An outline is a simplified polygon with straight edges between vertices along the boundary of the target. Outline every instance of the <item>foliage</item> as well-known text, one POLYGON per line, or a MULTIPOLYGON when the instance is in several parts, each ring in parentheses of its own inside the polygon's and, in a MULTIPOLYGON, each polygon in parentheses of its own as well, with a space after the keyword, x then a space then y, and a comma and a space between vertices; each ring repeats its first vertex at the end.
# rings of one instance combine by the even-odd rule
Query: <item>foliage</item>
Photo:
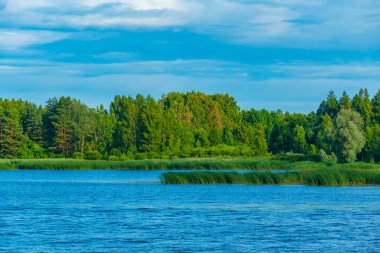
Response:
POLYGON ((355 162, 357 154, 361 151, 365 144, 365 137, 363 131, 363 122, 361 116, 357 112, 347 109, 341 109, 337 116, 336 121, 336 143, 337 141, 336 149, 340 162, 355 162))
POLYGON ((266 157, 272 155, 291 153, 302 155, 304 160, 335 162, 334 153, 337 154, 340 162, 351 162, 357 160, 369 162, 380 162, 380 132, 379 128, 380 116, 380 91, 371 99, 367 90, 362 89, 351 99, 345 91, 339 100, 332 90, 320 105, 317 111, 306 114, 251 109, 241 111, 234 98, 226 94, 207 95, 199 92, 178 93, 174 92, 165 95, 158 99, 148 96, 137 95, 136 97, 116 96, 108 109, 101 105, 96 108, 90 108, 79 100, 68 97, 50 98, 44 107, 20 100, 0 100, 0 158, 61 158, 123 160, 144 159, 159 159, 223 157, 266 157), (318 150, 322 150, 326 153, 318 154, 318 150))

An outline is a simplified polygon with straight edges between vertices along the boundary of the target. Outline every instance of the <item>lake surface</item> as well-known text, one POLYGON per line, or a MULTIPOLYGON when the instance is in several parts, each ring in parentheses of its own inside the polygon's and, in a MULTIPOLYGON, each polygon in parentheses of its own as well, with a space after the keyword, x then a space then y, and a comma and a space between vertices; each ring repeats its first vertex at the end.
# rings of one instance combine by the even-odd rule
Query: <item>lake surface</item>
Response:
POLYGON ((95 171, 0 171, 0 252, 259 252, 380 252, 380 187, 327 187, 281 186, 213 185, 160 185, 158 179, 162 171, 133 171, 97 170, 95 171))

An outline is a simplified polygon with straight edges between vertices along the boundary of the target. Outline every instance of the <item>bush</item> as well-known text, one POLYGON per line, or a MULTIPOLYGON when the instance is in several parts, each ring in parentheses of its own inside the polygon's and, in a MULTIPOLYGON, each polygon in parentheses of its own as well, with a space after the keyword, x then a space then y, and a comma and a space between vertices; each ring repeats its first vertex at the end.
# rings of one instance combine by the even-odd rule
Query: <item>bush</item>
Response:
POLYGON ((72 154, 72 158, 75 159, 83 159, 84 158, 82 154, 79 152, 75 152, 72 154))
POLYGON ((330 162, 336 163, 337 161, 337 157, 333 151, 329 158, 330 162))
POLYGON ((308 156, 308 160, 315 162, 320 162, 322 161, 321 156, 318 152, 317 154, 309 154, 308 156))
POLYGON ((112 148, 114 149, 111 149, 110 153, 109 151, 109 156, 111 156, 120 157, 122 154, 120 150, 118 149, 112 148))
POLYGON ((311 155, 316 155, 318 153, 317 150, 316 146, 313 144, 312 143, 309 147, 308 154, 311 155))
POLYGON ((319 154, 320 160, 318 161, 325 162, 329 162, 329 157, 323 149, 321 149, 319 150, 319 154))
POLYGON ((27 140, 19 155, 19 158, 24 159, 25 159, 46 158, 47 156, 44 149, 40 146, 38 144, 34 143, 28 139, 27 140))
POLYGON ((270 159, 275 160, 284 161, 293 162, 304 161, 308 160, 308 157, 302 154, 292 153, 284 153, 286 154, 281 154, 275 155, 270 159))
POLYGON ((110 155, 108 158, 109 161, 119 161, 120 159, 120 158, 114 155, 110 155))
POLYGON ((85 158, 89 160, 102 160, 103 157, 102 156, 100 152, 96 150, 94 151, 90 151, 86 153, 85 158))
POLYGON ((144 160, 148 159, 148 155, 145 153, 137 153, 135 157, 136 160, 144 160))

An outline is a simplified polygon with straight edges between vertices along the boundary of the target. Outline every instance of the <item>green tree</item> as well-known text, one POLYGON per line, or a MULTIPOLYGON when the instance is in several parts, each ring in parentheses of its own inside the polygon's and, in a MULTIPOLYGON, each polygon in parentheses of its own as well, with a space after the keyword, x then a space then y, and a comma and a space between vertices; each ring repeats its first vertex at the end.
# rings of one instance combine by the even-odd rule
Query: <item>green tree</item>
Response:
POLYGON ((375 95, 373 99, 372 98, 373 115, 373 122, 376 123, 380 122, 380 89, 375 95))
POLYGON ((365 137, 363 131, 363 121, 360 115, 356 112, 352 110, 342 109, 338 114, 336 120, 336 149, 338 156, 339 162, 355 162, 357 154, 361 151, 365 144, 365 137))
POLYGON ((211 146, 215 146, 221 144, 222 142, 222 134, 220 130, 215 128, 212 128, 209 133, 208 139, 209 139, 211 146))
POLYGON ((41 147, 44 145, 43 128, 43 108, 40 106, 38 107, 32 104, 26 103, 25 102, 25 107, 24 112, 21 116, 21 121, 25 136, 26 134, 30 140, 37 144, 41 147))
POLYGON ((267 154, 268 152, 268 147, 266 139, 265 130, 264 126, 262 124, 258 124, 256 128, 256 132, 254 142, 255 149, 256 151, 256 155, 263 156, 267 154))
POLYGON ((330 154, 333 152, 334 148, 335 132, 334 128, 334 124, 331 118, 328 114, 326 114, 322 116, 322 122, 321 122, 317 136, 317 146, 319 149, 323 149, 325 151, 330 154))
POLYGON ((319 108, 317 112, 318 115, 322 115, 327 114, 332 118, 336 118, 335 117, 339 110, 339 106, 337 98, 332 90, 330 90, 326 99, 327 100, 322 101, 319 108))
POLYGON ((369 126, 371 122, 372 114, 372 105, 371 100, 369 96, 368 91, 367 89, 360 89, 359 94, 356 94, 353 99, 352 104, 353 109, 354 109, 362 116, 364 123, 365 126, 369 126))
POLYGON ((348 92, 344 91, 339 101, 339 107, 340 111, 342 109, 351 109, 352 106, 350 98, 347 93, 348 92))
POLYGON ((369 129, 368 134, 368 139, 369 143, 368 144, 368 152, 369 154, 368 161, 380 162, 380 124, 378 123, 376 123, 369 129))
MULTIPOLYGON (((113 103, 111 105, 111 114, 115 117, 116 121, 115 129, 113 138, 113 142, 114 148, 118 149, 124 153, 136 153, 138 146, 138 141, 140 138, 139 129, 139 125, 140 117, 139 119, 140 110, 143 110, 143 108, 138 108, 137 101, 130 97, 121 96, 116 96, 113 103)), ((145 106, 145 100, 143 97, 140 106, 143 107, 145 106)))
POLYGON ((102 105, 96 109, 92 109, 90 114, 89 123, 90 146, 89 150, 96 150, 100 152, 104 157, 108 151, 110 151, 112 147, 111 145, 113 142, 112 138, 114 133, 115 121, 113 115, 108 114, 102 105))
POLYGON ((234 98, 226 94, 207 95, 200 92, 190 92, 186 93, 174 92, 165 95, 158 100, 140 95, 135 97, 117 96, 111 104, 109 113, 103 106, 91 108, 77 100, 69 97, 51 98, 44 107, 20 100, 0 100, 0 157, 30 158, 47 157, 70 157, 92 159, 108 158, 113 160, 118 159, 154 157, 202 157, 216 155, 264 155, 270 152, 274 154, 285 152, 309 153, 316 157, 318 150, 329 161, 335 161, 335 151, 339 156, 339 161, 344 162, 354 161, 357 157, 364 161, 380 161, 379 154, 380 90, 371 101, 367 89, 362 89, 353 97, 352 102, 345 91, 338 102, 333 91, 330 91, 326 99, 321 103, 317 113, 313 112, 306 114, 251 109, 241 111, 234 98), (338 114, 339 107, 343 109, 338 114), (360 115, 364 122, 360 122, 360 115))
POLYGON ((224 128, 223 133, 223 140, 222 142, 227 145, 233 146, 235 141, 234 138, 233 132, 229 129, 228 128, 224 128))
POLYGON ((4 100, 6 101, 1 101, 0 106, 0 158, 18 158, 22 150, 24 138, 22 134, 22 129, 20 121, 20 116, 19 112, 15 106, 15 104, 8 100, 4 100))
POLYGON ((292 150, 292 137, 288 122, 282 121, 276 123, 271 133, 269 147, 270 147, 270 151, 274 153, 279 153, 288 152, 292 150))
POLYGON ((303 127, 303 126, 298 125, 294 128, 293 133, 293 151, 297 153, 302 153, 306 154, 308 150, 308 146, 306 140, 306 133, 304 128, 303 127))
POLYGON ((82 157, 84 157, 85 150, 87 141, 91 138, 91 125, 90 123, 93 112, 87 106, 83 104, 78 101, 74 100, 72 104, 73 115, 72 124, 73 131, 72 134, 73 134, 72 138, 75 143, 75 150, 80 152, 82 157))
POLYGON ((163 119, 164 109, 162 103, 157 103, 153 98, 148 96, 147 99, 146 106, 142 112, 141 119, 142 117, 142 142, 141 151, 150 153, 154 155, 160 153, 163 149, 166 137, 163 127, 164 127, 164 117, 163 119))

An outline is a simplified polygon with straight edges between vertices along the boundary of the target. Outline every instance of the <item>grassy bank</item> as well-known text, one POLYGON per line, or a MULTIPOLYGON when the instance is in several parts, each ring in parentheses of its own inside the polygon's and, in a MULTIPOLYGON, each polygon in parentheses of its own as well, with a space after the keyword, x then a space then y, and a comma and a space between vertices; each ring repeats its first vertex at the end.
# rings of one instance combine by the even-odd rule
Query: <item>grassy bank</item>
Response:
POLYGON ((246 173, 230 172, 202 172, 198 171, 190 172, 171 172, 163 173, 161 177, 161 182, 167 184, 242 184, 265 185, 281 185, 300 184, 312 186, 337 186, 360 185, 380 185, 380 170, 374 170, 342 169, 331 169, 325 170, 319 169, 317 170, 307 170, 295 172, 276 173, 268 172, 250 172, 246 173))
POLYGON ((380 169, 380 164, 358 163, 344 164, 326 163, 307 161, 297 161, 277 160, 273 158, 239 158, 221 159, 217 158, 203 159, 184 159, 162 160, 141 160, 119 161, 97 161, 66 159, 31 159, 7 160, 9 159, 0 160, 0 169, 4 170, 8 169, 37 170, 52 170, 97 169, 119 169, 142 170, 182 169, 207 170, 257 170, 299 170, 322 169, 380 169))

